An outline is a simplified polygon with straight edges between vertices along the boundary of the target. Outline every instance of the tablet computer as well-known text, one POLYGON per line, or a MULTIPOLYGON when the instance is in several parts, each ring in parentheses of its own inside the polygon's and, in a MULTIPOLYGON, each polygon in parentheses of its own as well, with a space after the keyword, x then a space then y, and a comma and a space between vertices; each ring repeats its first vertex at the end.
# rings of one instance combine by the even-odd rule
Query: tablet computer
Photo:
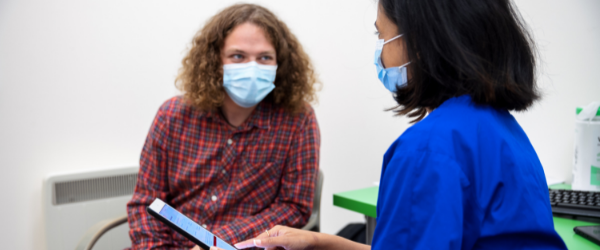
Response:
POLYGON ((147 209, 148 213, 196 244, 204 249, 209 249, 210 246, 215 246, 227 250, 237 250, 237 249, 216 236, 205 228, 201 226, 161 200, 156 198, 152 204, 147 209))

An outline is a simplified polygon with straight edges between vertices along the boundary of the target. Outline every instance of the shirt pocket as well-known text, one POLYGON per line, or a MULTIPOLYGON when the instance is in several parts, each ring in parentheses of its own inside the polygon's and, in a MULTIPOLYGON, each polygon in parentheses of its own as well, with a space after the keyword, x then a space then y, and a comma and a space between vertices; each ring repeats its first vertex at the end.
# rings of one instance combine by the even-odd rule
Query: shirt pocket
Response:
POLYGON ((240 173, 235 186, 238 194, 243 201, 247 201, 247 204, 253 204, 252 207, 256 209, 267 206, 273 201, 278 192, 280 186, 283 166, 281 162, 275 162, 257 165, 251 164, 244 160, 241 161, 242 170, 240 173))
POLYGON ((291 135, 286 136, 280 132, 274 131, 256 130, 249 139, 249 143, 245 147, 242 157, 249 165, 260 167, 265 167, 272 163, 278 163, 284 161, 289 150, 288 146, 291 135))

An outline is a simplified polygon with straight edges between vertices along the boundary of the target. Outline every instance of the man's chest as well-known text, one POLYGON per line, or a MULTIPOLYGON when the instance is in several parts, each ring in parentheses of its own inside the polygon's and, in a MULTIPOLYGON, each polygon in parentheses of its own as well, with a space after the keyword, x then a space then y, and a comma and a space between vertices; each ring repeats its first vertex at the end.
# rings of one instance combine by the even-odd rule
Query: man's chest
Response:
POLYGON ((189 127, 180 130, 180 133, 175 134, 169 138, 166 151, 169 186, 174 189, 186 189, 211 187, 223 185, 222 189, 234 185, 237 189, 252 188, 272 179, 276 179, 281 176, 293 136, 293 132, 288 130, 250 128, 252 129, 237 131, 222 130, 216 127, 199 128, 189 127))

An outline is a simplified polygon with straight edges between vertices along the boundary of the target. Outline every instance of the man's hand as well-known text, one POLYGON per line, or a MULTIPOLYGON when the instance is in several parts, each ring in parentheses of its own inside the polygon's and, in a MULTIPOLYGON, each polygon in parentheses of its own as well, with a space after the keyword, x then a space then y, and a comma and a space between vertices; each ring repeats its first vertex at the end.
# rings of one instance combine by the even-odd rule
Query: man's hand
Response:
MULTIPOLYGON (((280 248, 288 250, 310 250, 315 249, 319 240, 318 233, 281 226, 276 226, 267 232, 262 233, 258 237, 235 244, 235 248, 243 249, 253 247, 259 247, 264 248, 267 250, 274 250, 280 248)), ((213 249, 218 250, 218 248, 213 249)))
MULTIPOLYGON (((197 244, 195 247, 190 250, 202 250, 197 244)), ((212 250, 212 248, 210 249, 212 250)))

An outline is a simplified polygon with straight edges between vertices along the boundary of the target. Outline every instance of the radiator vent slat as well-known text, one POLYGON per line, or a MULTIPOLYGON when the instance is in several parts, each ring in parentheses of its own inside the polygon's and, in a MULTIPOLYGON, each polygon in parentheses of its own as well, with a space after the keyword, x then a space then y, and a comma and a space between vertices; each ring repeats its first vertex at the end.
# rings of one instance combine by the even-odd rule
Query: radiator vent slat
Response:
POLYGON ((61 182, 54 183, 54 205, 66 204, 113 197, 129 195, 133 194, 137 179, 137 174, 133 174, 119 175, 107 177, 95 178, 61 182))

